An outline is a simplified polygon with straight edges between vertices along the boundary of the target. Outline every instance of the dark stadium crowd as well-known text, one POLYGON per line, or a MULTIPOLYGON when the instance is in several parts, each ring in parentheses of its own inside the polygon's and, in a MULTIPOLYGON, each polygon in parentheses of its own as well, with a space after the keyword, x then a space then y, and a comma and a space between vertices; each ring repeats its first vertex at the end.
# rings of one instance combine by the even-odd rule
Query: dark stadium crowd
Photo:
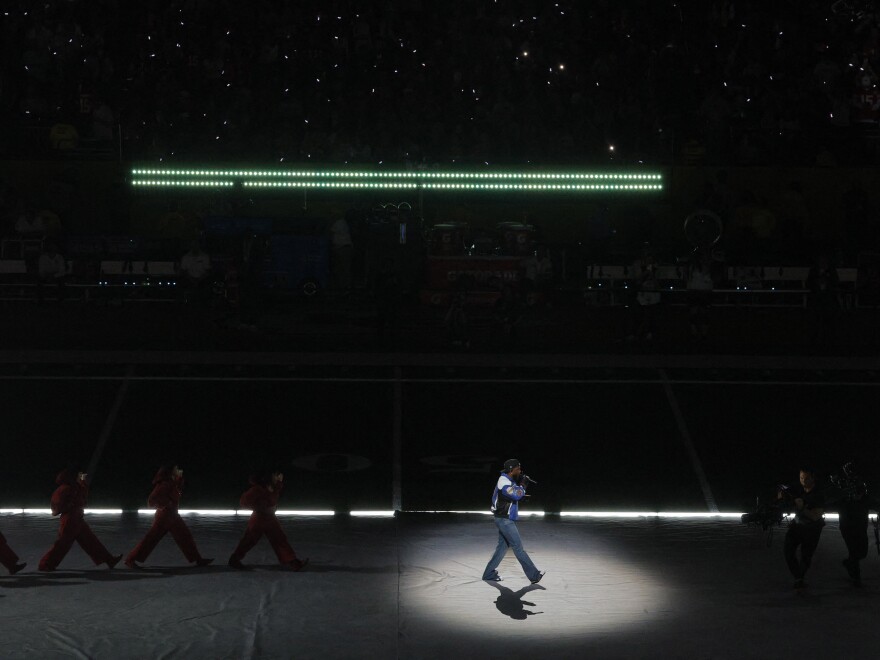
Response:
POLYGON ((232 0, 171 0, 167 2, 128 2, 124 0, 6 0, 0 13, 0 148, 5 156, 28 157, 42 150, 106 149, 130 159, 173 161, 252 158, 261 162, 392 163, 400 165, 620 163, 758 165, 861 165, 877 163, 880 15, 867 0, 819 0, 674 2, 656 1, 392 0, 378 2, 253 0, 245 4, 232 0))

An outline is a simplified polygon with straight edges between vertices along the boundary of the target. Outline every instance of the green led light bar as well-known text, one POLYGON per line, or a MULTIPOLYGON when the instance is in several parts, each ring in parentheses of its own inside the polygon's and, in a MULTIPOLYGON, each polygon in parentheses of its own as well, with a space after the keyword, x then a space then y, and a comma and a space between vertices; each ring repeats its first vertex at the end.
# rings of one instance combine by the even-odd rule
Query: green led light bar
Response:
POLYGON ((420 188, 428 190, 582 190, 661 190, 662 184, 588 184, 584 185, 572 184, 521 184, 509 183, 493 184, 463 183, 426 183, 420 184, 408 182, 371 183, 367 182, 249 182, 245 181, 242 186, 252 188, 360 188, 380 188, 411 189, 420 188))
POLYGON ((444 178, 467 179, 583 179, 638 180, 662 180, 661 174, 600 173, 511 173, 410 171, 406 172, 365 172, 337 170, 329 171, 256 170, 214 170, 146 169, 133 169, 132 176, 204 176, 241 178, 258 177, 301 177, 316 178, 320 177, 337 178, 410 178, 429 179, 444 178))
POLYGON ((132 185, 137 186, 170 187, 232 187, 235 181, 216 181, 194 180, 136 180, 132 180, 132 185))
POLYGON ((132 170, 132 185, 136 187, 158 188, 165 187, 230 187, 239 184, 244 187, 259 189, 413 189, 445 191, 459 190, 514 191, 568 191, 579 192, 602 191, 658 191, 663 189, 662 175, 654 173, 595 172, 573 173, 513 172, 439 172, 435 171, 379 172, 332 170, 320 171, 291 170, 193 169, 161 169, 137 168, 132 170))

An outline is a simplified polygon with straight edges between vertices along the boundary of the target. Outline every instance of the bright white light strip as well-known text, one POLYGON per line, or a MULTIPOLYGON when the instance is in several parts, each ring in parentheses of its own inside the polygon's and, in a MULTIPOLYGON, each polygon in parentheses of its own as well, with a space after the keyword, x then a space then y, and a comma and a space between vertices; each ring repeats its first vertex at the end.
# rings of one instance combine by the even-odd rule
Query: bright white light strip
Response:
POLYGON ((335 516, 335 511, 331 510, 277 510, 275 515, 284 516, 335 516))
MULTIPOLYGON (((248 516, 253 512, 249 510, 219 509, 182 509, 177 512, 181 515, 229 516, 248 516)), ((331 510, 277 510, 275 513, 280 516, 332 516, 336 513, 331 510)), ((155 514, 155 509, 138 509, 137 513, 140 515, 151 515, 155 514)))
POLYGON ((470 511, 460 510, 455 511, 406 511, 403 513, 430 514, 451 514, 474 515, 492 515, 492 512, 488 510, 470 511))
MULTIPOLYGON (((631 512, 609 511, 583 511, 573 512, 559 512, 561 517, 609 518, 642 518, 699 519, 714 519, 719 518, 740 519, 744 513, 722 512, 713 513, 709 512, 631 512)), ((838 520, 840 515, 836 513, 824 513, 825 520, 838 520)), ((876 514, 872 514, 868 517, 872 520, 876 519, 876 514)), ((791 514, 785 514, 786 519, 791 514)))
MULTIPOLYGON (((471 511, 458 510, 454 511, 436 511, 404 511, 404 513, 427 514, 451 514, 474 515, 493 515, 491 511, 487 510, 471 511)), ((530 517, 543 517, 548 514, 542 511, 531 511, 527 512, 519 512, 519 518, 530 517)))
MULTIPOLYGON (((660 512, 596 511, 568 511, 557 514, 561 517, 620 519, 645 518, 694 519, 715 519, 719 518, 740 519, 744 513, 724 512, 660 512)), ((183 515, 229 516, 247 516, 251 514, 251 510, 217 509, 183 509, 178 512, 183 515)), ((278 510, 275 514, 280 516, 331 517, 337 514, 331 510, 278 510)), ((406 511, 402 513, 427 514, 492 515, 490 510, 459 510, 443 511, 406 511)), ((38 515, 51 515, 51 509, 17 508, 0 508, 0 514, 19 515, 23 514, 38 515)), ((351 517, 393 517, 396 513, 392 510, 362 510, 348 512, 351 517)), ((85 509, 85 513, 100 515, 120 515, 124 513, 123 509, 105 509, 85 509)), ((520 517, 544 517, 551 514, 541 511, 520 512, 520 517)), ((137 509, 137 515, 153 515, 156 511, 152 509, 137 509)), ((826 513, 824 517, 828 520, 839 520, 839 513, 826 513)), ((869 520, 877 519, 877 514, 869 514, 869 520)))
MULTIPOLYGON (((0 508, 0 514, 18 514, 41 515, 52 515, 51 509, 17 508, 0 508)), ((119 515, 124 513, 124 509, 96 508, 98 509, 86 508, 83 513, 97 515, 119 515)))
MULTIPOLYGON (((184 515, 202 515, 225 516, 233 516, 237 514, 237 511, 233 509, 213 509, 195 510, 183 509, 178 511, 179 514, 184 515)), ((157 511, 153 509, 138 509, 137 511, 138 515, 154 515, 157 511)))
POLYGON ((643 517, 650 518, 698 519, 719 518, 741 518, 742 513, 704 512, 636 512, 614 511, 572 511, 568 512, 559 512, 561 517, 607 518, 639 518, 643 517))

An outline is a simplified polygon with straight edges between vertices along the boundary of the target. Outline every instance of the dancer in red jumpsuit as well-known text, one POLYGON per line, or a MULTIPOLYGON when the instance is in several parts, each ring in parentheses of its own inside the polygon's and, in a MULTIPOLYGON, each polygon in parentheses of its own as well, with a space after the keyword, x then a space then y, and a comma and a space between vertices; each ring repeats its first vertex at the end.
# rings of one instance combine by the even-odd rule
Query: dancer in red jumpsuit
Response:
POLYGON ((39 566, 40 571, 54 571, 69 551, 76 541, 90 557, 96 565, 105 564, 111 569, 121 560, 122 554, 113 556, 96 537, 84 519, 84 508, 87 500, 89 488, 86 474, 69 468, 59 473, 56 479, 58 486, 51 498, 52 516, 60 515, 60 525, 58 537, 53 545, 40 561, 39 566))
POLYGON ((244 493, 240 500, 240 508, 253 510, 248 525, 240 542, 228 561, 229 566, 238 569, 245 568, 241 561, 249 550, 253 548, 263 535, 267 537, 281 564, 298 571, 307 565, 308 559, 302 560, 298 559, 279 523, 275 514, 279 497, 283 488, 283 474, 275 472, 270 476, 251 477, 251 488, 244 493))
POLYGON ((187 560, 201 567, 210 564, 214 559, 201 557, 190 531, 178 512, 180 498, 183 490, 183 471, 176 465, 172 468, 164 466, 159 469, 152 482, 154 487, 148 498, 148 505, 156 509, 152 526, 143 539, 127 556, 125 564, 131 568, 140 568, 137 562, 144 562, 166 533, 170 533, 187 560))
POLYGON ((0 532, 0 561, 12 576, 13 575, 19 572, 26 566, 26 562, 19 562, 19 558, 13 550, 7 544, 4 536, 0 532))

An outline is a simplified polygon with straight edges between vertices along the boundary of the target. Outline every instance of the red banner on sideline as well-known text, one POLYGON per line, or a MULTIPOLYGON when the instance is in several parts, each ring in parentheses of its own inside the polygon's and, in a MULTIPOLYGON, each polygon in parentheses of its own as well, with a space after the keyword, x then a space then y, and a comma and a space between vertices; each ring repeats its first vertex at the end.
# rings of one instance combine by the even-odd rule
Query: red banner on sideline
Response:
POLYGON ((513 284, 519 281, 521 257, 501 256, 457 257, 450 257, 428 256, 426 267, 426 288, 434 290, 453 289, 461 276, 469 276, 473 278, 473 288, 488 288, 496 278, 500 284, 513 284))

